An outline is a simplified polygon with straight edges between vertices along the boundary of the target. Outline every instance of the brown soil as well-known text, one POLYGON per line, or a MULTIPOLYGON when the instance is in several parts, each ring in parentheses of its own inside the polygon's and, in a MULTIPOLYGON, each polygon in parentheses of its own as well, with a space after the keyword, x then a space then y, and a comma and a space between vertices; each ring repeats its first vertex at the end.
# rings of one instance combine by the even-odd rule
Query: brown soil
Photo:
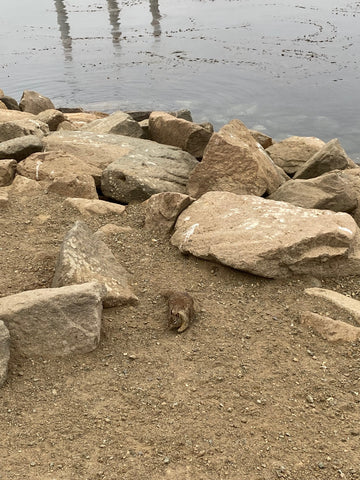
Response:
MULTIPOLYGON (((189 256, 184 256, 164 238, 152 235, 143 229, 143 207, 135 204, 123 216, 87 217, 86 221, 94 230, 107 223, 130 226, 130 231, 108 237, 108 244, 117 258, 132 274, 133 288, 139 298, 138 306, 104 310, 102 341, 92 354, 62 359, 27 358, 12 350, 8 379, 0 392, 1 410, 0 479, 82 480, 171 479, 195 480, 244 479, 270 480, 279 478, 295 480, 324 479, 360 479, 359 443, 360 439, 360 372, 359 345, 330 344, 299 323, 299 312, 308 309, 347 321, 339 313, 328 308, 323 301, 304 298, 303 288, 320 285, 360 297, 359 281, 354 278, 327 281, 311 278, 275 280, 262 279, 189 256), (188 290, 196 300, 196 321, 181 335, 167 329, 165 299, 159 294, 171 287, 188 290)), ((61 240, 79 215, 74 209, 64 206, 62 198, 51 194, 35 194, 31 197, 11 195, 10 207, 0 212, 1 261, 0 296, 31 289, 50 287, 61 240)))

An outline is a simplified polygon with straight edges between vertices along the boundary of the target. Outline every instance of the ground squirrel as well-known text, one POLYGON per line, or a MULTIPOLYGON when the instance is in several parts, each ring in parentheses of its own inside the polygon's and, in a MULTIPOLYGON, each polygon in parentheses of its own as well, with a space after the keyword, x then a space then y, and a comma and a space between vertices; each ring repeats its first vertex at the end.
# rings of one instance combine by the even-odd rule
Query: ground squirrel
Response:
POLYGON ((168 327, 171 329, 177 329, 178 333, 182 333, 184 331, 188 328, 190 323, 194 318, 195 314, 194 307, 194 301, 190 294, 186 292, 182 291, 167 291, 162 294, 167 298, 168 302, 168 327))

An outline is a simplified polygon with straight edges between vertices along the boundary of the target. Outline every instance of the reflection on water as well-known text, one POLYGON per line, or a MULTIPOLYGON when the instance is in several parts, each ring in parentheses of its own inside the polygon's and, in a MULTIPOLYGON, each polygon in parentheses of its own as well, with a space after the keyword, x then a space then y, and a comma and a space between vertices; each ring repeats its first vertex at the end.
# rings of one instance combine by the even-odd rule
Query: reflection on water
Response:
POLYGON ((112 28, 111 32, 112 36, 112 40, 114 45, 119 45, 120 41, 121 34, 120 27, 120 9, 118 5, 118 1, 116 0, 107 0, 108 9, 109 13, 109 18, 110 24, 112 28))
POLYGON ((301 0, 301 5, 291 1, 257 2, 250 0, 113 0, 27 0, 1 0, 1 6, 6 15, 0 15, 0 87, 11 96, 19 99, 24 88, 38 90, 62 106, 80 105, 86 108, 110 111, 117 109, 169 109, 190 108, 196 121, 211 121, 218 129, 231 118, 239 118, 250 127, 262 130, 278 140, 289 135, 317 136, 327 141, 337 136, 349 155, 360 161, 359 133, 360 75, 360 59, 358 54, 360 9, 348 0, 301 0))
POLYGON ((72 60, 72 38, 70 34, 70 27, 68 21, 68 16, 64 0, 55 0, 55 6, 57 14, 57 20, 59 27, 63 47, 65 56, 65 60, 70 61, 72 60))
POLYGON ((150 2, 150 11, 152 15, 152 20, 151 24, 153 27, 153 34, 156 38, 157 37, 161 35, 161 27, 160 23, 161 15, 159 9, 159 4, 158 0, 149 0, 150 2))

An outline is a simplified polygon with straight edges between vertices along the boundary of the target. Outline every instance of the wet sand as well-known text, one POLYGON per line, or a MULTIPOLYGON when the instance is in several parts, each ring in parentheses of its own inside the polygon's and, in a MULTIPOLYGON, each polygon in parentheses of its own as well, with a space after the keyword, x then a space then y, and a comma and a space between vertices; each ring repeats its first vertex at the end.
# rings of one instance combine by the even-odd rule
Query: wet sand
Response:
POLYGON ((2 10, 7 13, 0 20, 0 86, 7 94, 19 99, 24 88, 36 90, 50 97, 59 106, 81 106, 107 111, 118 109, 165 109, 190 108, 196 121, 210 120, 218 128, 232 118, 239 118, 251 128, 257 128, 278 139, 291 135, 315 135, 326 141, 336 136, 354 160, 360 161, 358 106, 360 102, 358 49, 360 42, 358 24, 360 16, 360 2, 312 0, 302 1, 296 5, 291 2, 266 3, 247 0, 184 0, 175 4, 171 0, 85 1, 70 3, 63 0, 40 0, 28 6, 21 0, 3 0, 2 10))

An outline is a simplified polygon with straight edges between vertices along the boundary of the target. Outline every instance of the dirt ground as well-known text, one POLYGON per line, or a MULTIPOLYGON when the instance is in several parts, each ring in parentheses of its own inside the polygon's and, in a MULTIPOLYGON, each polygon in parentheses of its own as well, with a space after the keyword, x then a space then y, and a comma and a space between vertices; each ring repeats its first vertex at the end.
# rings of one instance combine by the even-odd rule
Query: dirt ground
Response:
MULTIPOLYGON (((321 285, 360 298, 359 280, 355 278, 324 280, 309 277, 277 280, 263 279, 182 254, 169 243, 169 236, 155 236, 143 229, 143 206, 132 205, 123 216, 82 217, 94 231, 109 222, 132 228, 106 239, 116 258, 130 271, 133 289, 140 299, 138 305, 104 310, 101 344, 94 352, 76 357, 47 360, 40 357, 27 358, 12 350, 8 379, 0 391, 0 480, 93 480, 176 479, 189 480, 256 479, 263 480, 360 479, 360 369, 359 344, 330 344, 299 323, 299 312, 307 309, 345 320, 337 311, 330 309, 323 300, 310 300, 302 293, 305 287, 321 285), (170 288, 187 289, 197 301, 196 321, 182 334, 167 330, 166 305, 161 292, 170 288)), ((53 194, 34 194, 30 196, 12 196, 9 207, 0 211, 0 296, 50 286, 60 245, 65 234, 81 216, 74 208, 64 206, 64 199, 53 194)))

